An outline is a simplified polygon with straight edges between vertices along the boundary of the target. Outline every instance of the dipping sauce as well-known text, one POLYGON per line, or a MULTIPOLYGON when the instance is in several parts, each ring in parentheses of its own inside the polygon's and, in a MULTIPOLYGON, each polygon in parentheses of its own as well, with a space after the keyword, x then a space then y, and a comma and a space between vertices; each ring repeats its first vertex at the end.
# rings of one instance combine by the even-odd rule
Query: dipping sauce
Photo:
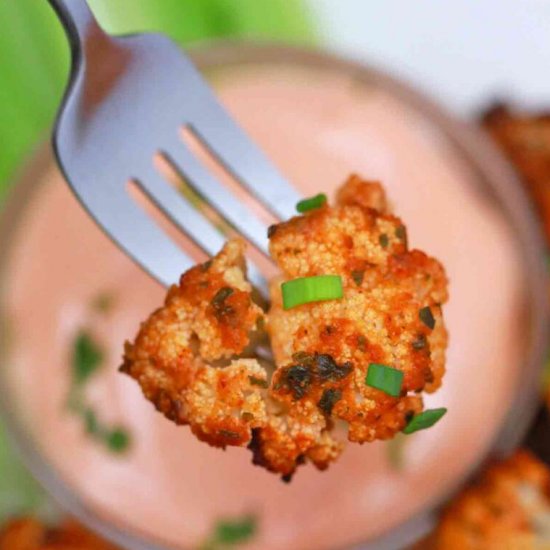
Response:
POLYGON ((250 463, 250 453, 244 449, 217 450, 197 441, 186 427, 176 427, 153 409, 134 381, 118 372, 124 339, 133 337, 139 324, 163 299, 164 290, 142 272, 106 238, 77 203, 53 166, 44 176, 26 210, 13 243, 9 276, 8 313, 13 333, 10 361, 13 390, 29 427, 46 457, 82 498, 105 517, 136 532, 181 547, 193 547, 203 540, 216 518, 256 512, 260 530, 249 547, 265 549, 320 549, 357 543, 391 530, 442 496, 482 457, 501 423, 519 376, 523 331, 520 325, 523 294, 520 254, 510 228, 495 205, 476 187, 478 177, 439 132, 416 112, 382 90, 339 73, 266 64, 220 71, 212 76, 224 103, 292 182, 307 196, 323 191, 330 194, 351 172, 382 181, 397 213, 408 225, 410 246, 423 249, 443 262, 450 279, 450 300, 443 311, 451 338, 443 387, 426 400, 426 407, 448 407, 449 413, 435 428, 407 437, 401 469, 390 463, 387 442, 348 446, 339 461, 322 474, 310 466, 300 469, 290 485, 250 463), (104 369, 89 382, 86 396, 106 422, 126 425, 134 443, 128 454, 114 455, 85 434, 81 420, 67 412, 66 402, 70 383, 70 349, 78 330, 87 326, 108 352, 104 369), (104 291, 114 296, 113 310, 105 314, 90 313, 90 303, 104 291))

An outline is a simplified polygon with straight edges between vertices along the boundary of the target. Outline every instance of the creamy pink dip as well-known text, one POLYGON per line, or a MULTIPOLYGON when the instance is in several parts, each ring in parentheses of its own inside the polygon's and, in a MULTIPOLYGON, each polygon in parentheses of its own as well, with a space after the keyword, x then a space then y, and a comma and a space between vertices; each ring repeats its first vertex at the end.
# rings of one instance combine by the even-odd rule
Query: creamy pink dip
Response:
POLYGON ((335 74, 278 67, 251 67, 219 74, 214 77, 224 103, 305 195, 332 190, 352 171, 383 181, 396 211, 408 224, 410 243, 441 259, 449 274, 451 299, 444 311, 451 338, 443 389, 426 399, 428 407, 447 406, 450 412, 435 428, 408 437, 403 471, 397 471, 389 464, 387 444, 349 445, 339 461, 322 474, 310 466, 301 468, 290 485, 250 463, 252 455, 245 449, 216 450, 196 440, 186 427, 176 427, 155 411, 132 379, 117 373, 124 339, 134 336, 139 322, 161 303, 164 291, 111 244, 78 205, 54 168, 46 173, 22 220, 14 243, 10 277, 9 312, 14 331, 12 364, 14 388, 22 411, 45 456, 87 502, 105 516, 178 546, 194 545, 201 541, 216 518, 254 511, 260 516, 260 531, 251 547, 267 550, 331 548, 365 540, 392 529, 445 492, 485 452, 507 408, 519 365, 518 314, 522 292, 518 253, 508 227, 492 205, 473 189, 476 177, 432 126, 403 104, 381 92, 335 74), (67 414, 64 406, 69 384, 69 350, 77 328, 89 324, 109 351, 108 366, 89 384, 88 395, 106 421, 123 423, 131 428, 135 443, 129 455, 115 458, 84 434, 81 420, 67 414), (102 291, 114 292, 117 304, 109 316, 90 316, 89 302, 102 291))

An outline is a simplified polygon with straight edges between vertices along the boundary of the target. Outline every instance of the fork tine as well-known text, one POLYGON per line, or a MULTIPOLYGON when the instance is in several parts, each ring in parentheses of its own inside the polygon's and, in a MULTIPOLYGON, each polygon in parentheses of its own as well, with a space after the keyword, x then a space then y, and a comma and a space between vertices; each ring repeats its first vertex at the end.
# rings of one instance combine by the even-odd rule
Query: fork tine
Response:
POLYGON ((205 98, 208 103, 207 107, 194 114, 192 128, 203 143, 237 180, 243 185, 268 209, 282 221, 296 215, 295 208, 296 203, 303 198, 286 180, 264 154, 234 121, 215 99, 209 101, 205 98))
POLYGON ((226 240, 222 234, 209 222, 205 216, 194 207, 168 182, 157 172, 152 165, 141 168, 139 175, 136 179, 136 183, 157 206, 162 211, 168 216, 174 225, 184 232, 201 248, 210 256, 215 255, 223 246, 226 240))
POLYGON ((144 269, 161 283, 166 286, 177 283, 182 272, 192 267, 196 263, 180 249, 172 239, 165 234, 149 215, 133 202, 129 195, 121 188, 121 192, 111 194, 108 200, 97 195, 83 198, 79 197, 85 207, 109 236, 116 243, 144 269))
MULTIPOLYGON (((157 172, 152 164, 148 167, 143 167, 140 171, 140 177, 135 181, 146 194, 172 221, 176 226, 186 234, 201 248, 210 256, 216 255, 226 242, 226 238, 210 223, 208 219, 196 209, 169 183, 157 172)), ((265 278, 255 264, 248 260, 248 277, 252 284, 265 296, 267 295, 267 286, 265 278)), ((265 233, 265 229, 262 225, 263 233, 265 233)))
POLYGON ((187 182, 223 217, 262 252, 269 257, 268 251, 267 226, 257 218, 255 214, 234 195, 228 188, 221 184, 195 156, 183 141, 178 139, 166 144, 163 150, 168 157, 187 182))

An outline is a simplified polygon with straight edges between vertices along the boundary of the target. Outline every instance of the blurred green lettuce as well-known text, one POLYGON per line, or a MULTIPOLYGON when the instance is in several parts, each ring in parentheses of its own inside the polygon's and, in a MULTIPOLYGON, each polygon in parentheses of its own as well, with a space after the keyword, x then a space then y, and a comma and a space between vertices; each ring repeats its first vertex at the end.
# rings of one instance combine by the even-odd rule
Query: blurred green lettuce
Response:
MULTIPOLYGON (((69 61, 68 48, 62 30, 46 0, 0 0, 0 202, 15 170, 32 147, 44 134, 51 124, 65 84, 69 61)), ((309 43, 315 39, 307 9, 302 0, 89 0, 103 27, 114 34, 150 30, 163 31, 184 45, 194 41, 216 38, 244 38, 280 40, 288 42, 309 43)))

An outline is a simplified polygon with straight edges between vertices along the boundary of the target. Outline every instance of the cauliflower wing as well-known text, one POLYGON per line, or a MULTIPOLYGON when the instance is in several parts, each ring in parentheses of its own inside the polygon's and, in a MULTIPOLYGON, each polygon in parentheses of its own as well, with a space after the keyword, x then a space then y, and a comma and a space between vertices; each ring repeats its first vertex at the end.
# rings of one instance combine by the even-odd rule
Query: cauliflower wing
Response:
POLYGON ((253 452, 253 462, 290 479, 297 466, 309 460, 323 470, 342 452, 343 444, 333 436, 336 419, 348 423, 348 440, 361 443, 391 437, 402 429, 411 417, 423 409, 420 392, 438 389, 444 372, 447 337, 440 306, 447 300, 446 279, 442 265, 419 250, 408 250, 406 229, 400 219, 390 214, 383 188, 378 182, 366 182, 353 175, 339 191, 334 208, 327 205, 269 228, 270 251, 282 274, 271 283, 271 306, 267 314, 252 300, 252 289, 245 276, 244 242, 232 239, 215 258, 184 273, 178 285, 170 288, 164 305, 144 322, 134 342, 126 344, 122 370, 138 381, 145 395, 166 417, 179 424, 188 424, 198 438, 216 447, 247 446, 253 452), (283 309, 280 284, 286 280, 324 274, 338 274, 343 282, 343 299, 304 304, 290 310, 283 309), (369 363, 382 363, 404 372, 401 396, 393 397, 364 383, 369 363), (270 368, 254 355, 253 341, 268 332, 276 364, 270 368))

